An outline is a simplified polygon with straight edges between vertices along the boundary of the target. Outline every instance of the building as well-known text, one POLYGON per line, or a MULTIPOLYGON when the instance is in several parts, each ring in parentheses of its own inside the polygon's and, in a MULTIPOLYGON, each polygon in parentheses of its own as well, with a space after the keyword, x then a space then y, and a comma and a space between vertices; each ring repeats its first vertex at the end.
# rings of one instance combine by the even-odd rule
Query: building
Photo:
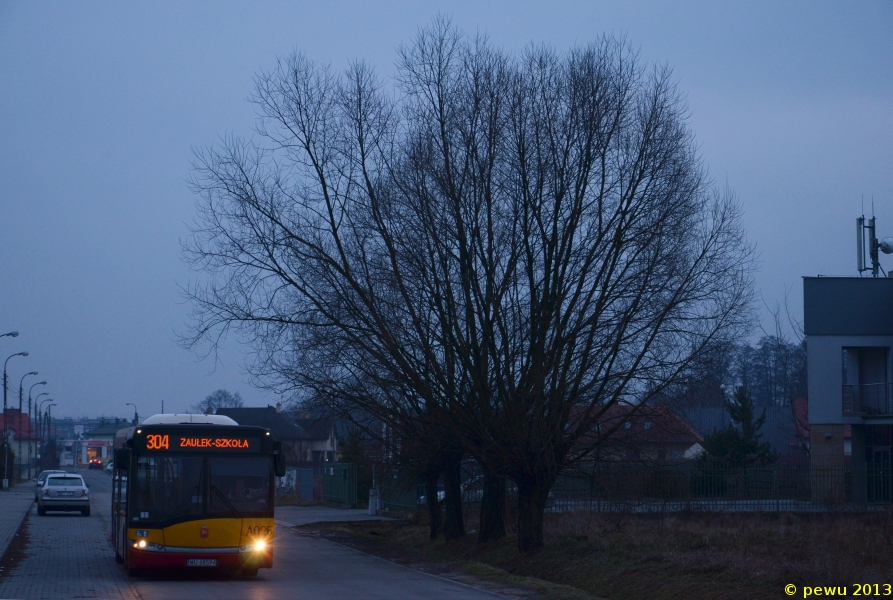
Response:
POLYGON ((40 438, 33 429, 29 414, 23 413, 17 408, 7 408, 0 417, 0 430, 9 436, 10 449, 14 454, 13 468, 15 475, 9 479, 18 478, 24 480, 34 478, 39 451, 40 438))
MULTIPOLYGON (((874 491, 882 489, 890 496, 890 465, 893 458, 893 402, 890 379, 893 341, 893 278, 805 277, 804 282, 804 330, 807 342, 808 414, 810 455, 814 471, 841 472, 848 467, 852 474, 851 501, 858 503, 893 499, 879 497, 874 491), (888 466, 878 473, 875 468, 883 465, 888 466), (889 481, 874 481, 882 475, 889 481)), ((845 499, 847 492, 845 484, 841 483, 833 489, 824 489, 824 499, 845 499)))
POLYGON ((616 404, 607 409, 591 438, 583 443, 598 443, 598 457, 602 460, 629 460, 647 462, 675 462, 695 458, 701 454, 703 437, 666 405, 653 405, 639 406, 627 404, 616 404))
MULTIPOLYGON (((125 419, 114 418, 114 420, 108 420, 102 419, 98 425, 82 434, 82 439, 70 442, 71 462, 77 462, 77 466, 83 466, 88 465, 90 460, 100 458, 105 465, 110 458, 115 436, 118 430, 130 427, 135 424, 125 419)), ((73 464, 66 464, 63 466, 76 466, 73 464)))
POLYGON ((335 461, 337 457, 338 441, 336 429, 332 421, 325 419, 311 419, 295 418, 290 412, 282 412, 281 405, 276 407, 269 406, 264 408, 219 408, 215 413, 230 417, 241 425, 259 426, 269 429, 274 438, 282 443, 282 450, 289 465, 335 461))

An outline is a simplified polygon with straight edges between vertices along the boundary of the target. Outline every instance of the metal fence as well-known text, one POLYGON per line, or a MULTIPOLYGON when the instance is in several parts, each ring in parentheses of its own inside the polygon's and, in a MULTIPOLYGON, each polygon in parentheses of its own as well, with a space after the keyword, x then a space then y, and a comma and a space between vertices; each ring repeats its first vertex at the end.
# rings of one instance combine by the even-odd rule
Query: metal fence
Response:
POLYGON ((322 474, 322 491, 323 501, 327 503, 343 505, 350 508, 357 508, 357 483, 356 464, 336 463, 330 466, 323 467, 322 474))
POLYGON ((842 385, 842 401, 844 415, 866 415, 881 416, 893 414, 893 403, 891 399, 893 395, 893 384, 887 383, 874 384, 842 385))
MULTIPOLYGON (((601 512, 642 512, 717 511, 744 512, 767 511, 795 511, 818 512, 875 509, 893 504, 893 466, 886 464, 869 464, 856 470, 844 465, 777 464, 766 467, 718 467, 692 463, 669 465, 617 462, 566 472, 558 477, 549 495, 546 508, 551 514, 582 511, 601 512)), ((411 480, 400 483, 396 476, 390 485, 381 488, 383 509, 394 511, 413 512, 424 508, 424 486, 411 480)), ((482 492, 472 481, 463 481, 463 504, 468 507, 480 502, 482 492)), ((509 481, 506 495, 511 505, 516 499, 516 486, 509 481)))
POLYGON ((888 464, 870 464, 855 470, 845 465, 791 465, 779 464, 761 468, 749 467, 712 467, 694 464, 659 465, 618 464, 603 466, 588 472, 567 473, 559 477, 550 495, 548 510, 552 512, 587 511, 607 512, 616 511, 648 512, 693 510, 712 511, 818 511, 864 509, 887 505, 893 502, 893 470, 888 464))
POLYGON ((292 467, 286 468, 286 474, 282 479, 277 493, 280 495, 294 495, 299 498, 306 501, 312 501, 315 499, 314 488, 314 469, 310 468, 292 467))

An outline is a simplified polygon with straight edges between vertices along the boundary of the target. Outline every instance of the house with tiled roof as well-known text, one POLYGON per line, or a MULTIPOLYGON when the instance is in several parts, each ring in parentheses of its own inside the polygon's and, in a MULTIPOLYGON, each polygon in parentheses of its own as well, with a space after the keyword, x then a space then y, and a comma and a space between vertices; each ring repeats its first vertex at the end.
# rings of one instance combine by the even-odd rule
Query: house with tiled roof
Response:
POLYGON ((630 460, 648 462, 675 462, 695 458, 701 454, 703 437, 677 414, 665 405, 647 405, 617 404, 607 408, 592 432, 583 442, 597 447, 596 454, 599 460, 630 460))
POLYGON ((14 470, 17 477, 26 480, 34 476, 39 449, 40 438, 34 430, 28 413, 23 413, 17 408, 7 408, 0 417, 0 431, 7 432, 10 443, 10 449, 14 454, 14 470))
POLYGON ((318 419, 296 418, 292 413, 282 410, 280 405, 276 407, 269 406, 262 408, 217 408, 216 414, 228 416, 241 425, 259 426, 269 429, 274 438, 282 443, 282 448, 288 464, 332 462, 336 460, 338 444, 337 432, 333 422, 326 419, 318 419))

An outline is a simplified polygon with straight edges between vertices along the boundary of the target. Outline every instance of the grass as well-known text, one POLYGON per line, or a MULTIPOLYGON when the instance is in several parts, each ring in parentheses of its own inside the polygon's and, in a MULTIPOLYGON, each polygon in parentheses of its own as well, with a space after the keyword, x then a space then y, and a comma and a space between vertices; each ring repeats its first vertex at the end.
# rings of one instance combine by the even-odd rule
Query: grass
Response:
MULTIPOLYGON (((407 522, 331 524, 325 527, 362 541, 366 550, 377 548, 446 564, 457 571, 533 591, 547 598, 590 598, 659 599, 700 598, 749 599, 786 597, 783 591, 785 584, 817 586, 846 585, 852 591, 854 583, 884 583, 893 581, 893 512, 868 513, 778 514, 685 513, 671 515, 589 514, 546 515, 546 547, 534 553, 519 553, 511 536, 500 542, 479 545, 472 534, 450 542, 429 539, 423 518, 407 522)), ((474 528, 474 521, 468 518, 469 528, 474 528)))

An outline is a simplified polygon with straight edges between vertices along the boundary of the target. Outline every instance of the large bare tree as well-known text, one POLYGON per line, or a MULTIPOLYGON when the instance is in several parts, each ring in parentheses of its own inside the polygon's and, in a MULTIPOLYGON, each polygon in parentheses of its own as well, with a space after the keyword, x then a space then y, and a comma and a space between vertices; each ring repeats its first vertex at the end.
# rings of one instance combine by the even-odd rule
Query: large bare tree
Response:
POLYGON ((355 403, 370 413, 414 420, 432 419, 483 466, 492 497, 498 498, 505 477, 517 484, 520 550, 543 546, 543 515, 548 494, 561 468, 590 455, 593 429, 610 406, 621 401, 642 405, 684 376, 701 354, 748 323, 752 260, 731 192, 714 189, 698 157, 682 99, 665 68, 643 66, 625 42, 608 37, 561 54, 549 48, 531 47, 516 57, 497 50, 481 38, 467 39, 440 18, 400 51, 395 92, 388 94, 369 67, 358 63, 339 76, 297 54, 281 60, 274 70, 259 75, 253 99, 260 112, 257 141, 229 139, 197 156, 193 184, 203 200, 186 256, 211 277, 187 290, 196 314, 186 345, 213 344, 233 326, 257 349, 251 368, 259 384, 284 389, 308 389, 355 403))

